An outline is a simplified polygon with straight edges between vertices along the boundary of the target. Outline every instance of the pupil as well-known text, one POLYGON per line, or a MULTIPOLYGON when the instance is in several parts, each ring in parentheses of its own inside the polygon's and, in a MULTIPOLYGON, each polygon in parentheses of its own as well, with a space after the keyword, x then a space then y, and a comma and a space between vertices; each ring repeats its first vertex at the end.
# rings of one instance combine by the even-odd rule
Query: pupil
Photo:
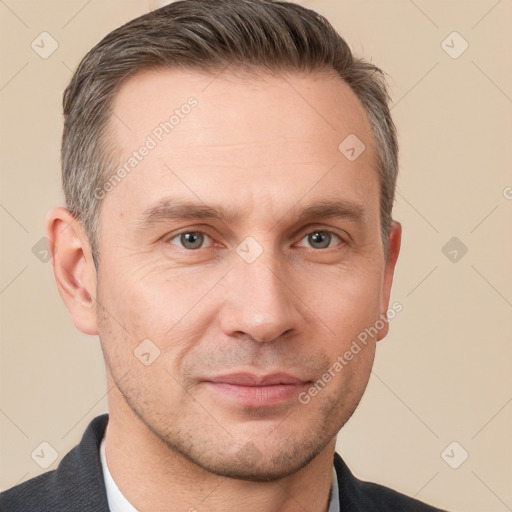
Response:
POLYGON ((202 235, 199 233, 185 233, 181 235, 181 242, 185 248, 193 249, 196 248, 200 247, 202 244, 202 235))
POLYGON ((326 233, 320 232, 315 232, 310 235, 310 242, 313 246, 315 243, 317 247, 324 248, 328 247, 330 242, 330 235, 326 233))

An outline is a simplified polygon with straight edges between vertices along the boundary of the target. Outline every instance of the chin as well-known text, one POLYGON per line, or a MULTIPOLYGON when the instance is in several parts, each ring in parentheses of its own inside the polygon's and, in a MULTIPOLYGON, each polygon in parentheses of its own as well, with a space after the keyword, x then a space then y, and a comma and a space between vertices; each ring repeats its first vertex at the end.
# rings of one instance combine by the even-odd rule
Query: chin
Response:
POLYGON ((244 444, 238 443, 233 439, 217 444, 212 448, 212 439, 205 443, 178 443, 167 440, 167 444, 173 451, 177 452, 195 466, 215 475, 227 478, 258 482, 266 482, 275 481, 296 473, 305 467, 316 457, 320 454, 334 437, 325 435, 292 440, 291 435, 287 441, 282 438, 276 437, 273 443, 266 442, 250 441, 244 444), (199 452, 198 447, 206 445, 210 447, 199 452))
POLYGON ((297 472, 307 465, 317 454, 311 454, 306 457, 295 454, 293 458, 286 458, 281 455, 276 458, 265 456, 258 453, 258 460, 252 460, 244 455, 231 457, 230 458, 220 457, 213 459, 209 457, 192 460, 194 463, 210 473, 222 477, 247 481, 260 482, 269 482, 279 480, 297 472))

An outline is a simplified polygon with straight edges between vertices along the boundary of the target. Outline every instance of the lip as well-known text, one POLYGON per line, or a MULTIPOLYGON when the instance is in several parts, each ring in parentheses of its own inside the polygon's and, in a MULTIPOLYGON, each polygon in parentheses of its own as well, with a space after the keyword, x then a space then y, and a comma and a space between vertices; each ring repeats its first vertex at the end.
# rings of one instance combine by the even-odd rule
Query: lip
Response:
POLYGON ((301 379, 292 375, 282 372, 270 374, 260 375, 248 373, 240 373, 230 374, 206 378, 203 382, 206 386, 218 396, 232 404, 248 407, 269 407, 277 405, 296 397, 301 390, 310 385, 311 381, 301 379))

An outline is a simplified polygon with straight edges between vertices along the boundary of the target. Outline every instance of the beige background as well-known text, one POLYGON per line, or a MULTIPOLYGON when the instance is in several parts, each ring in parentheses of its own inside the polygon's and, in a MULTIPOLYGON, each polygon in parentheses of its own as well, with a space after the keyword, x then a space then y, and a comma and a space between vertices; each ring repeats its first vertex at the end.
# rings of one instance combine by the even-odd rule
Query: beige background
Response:
MULTIPOLYGON (((413 0, 382 1, 306 0, 301 2, 328 16, 356 53, 367 57, 389 72, 394 105, 392 110, 401 141, 401 168, 395 214, 404 226, 404 239, 392 300, 402 302, 404 309, 392 322, 390 335, 379 344, 373 376, 359 409, 339 436, 338 448, 358 477, 389 485, 403 492, 454 511, 483 512, 512 510, 512 334, 512 225, 512 75, 510 63, 512 4, 510 0, 449 1, 413 0), (469 249, 453 263, 441 248, 454 236, 469 249), (456 59, 444 51, 458 52, 464 40, 450 34, 456 30, 470 46, 456 59), (449 467, 460 460, 465 449, 470 456, 457 470, 449 467), (452 441, 459 443, 444 459, 441 454, 452 441)), ((160 4, 141 0, 37 1, 1 0, 0 132, 2 179, 0 202, 1 249, 0 292, 1 309, 0 488, 4 489, 44 472, 30 456, 43 440, 51 444, 60 456, 49 468, 55 468, 63 455, 78 442, 92 417, 107 411, 105 376, 98 339, 76 331, 56 289, 50 265, 33 254, 33 248, 44 235, 44 217, 50 206, 61 203, 59 149, 62 126, 61 95, 81 57, 110 30, 160 4), (30 46, 43 30, 49 32, 60 46, 44 60, 30 46)))

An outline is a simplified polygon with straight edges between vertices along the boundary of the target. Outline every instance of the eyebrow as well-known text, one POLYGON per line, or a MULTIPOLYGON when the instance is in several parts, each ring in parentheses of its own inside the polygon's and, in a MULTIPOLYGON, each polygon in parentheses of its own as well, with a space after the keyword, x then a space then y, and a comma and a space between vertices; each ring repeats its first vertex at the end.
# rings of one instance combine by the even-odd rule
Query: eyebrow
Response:
MULTIPOLYGON (((145 230, 156 224, 170 220, 207 219, 212 219, 227 223, 237 223, 244 217, 241 213, 223 206, 213 204, 209 206, 203 203, 171 197, 162 199, 144 211, 136 223, 139 229, 145 230)), ((337 199, 317 201, 307 206, 295 205, 286 212, 276 223, 280 223, 284 217, 292 215, 295 223, 315 218, 341 218, 351 220, 355 222, 361 222, 365 216, 365 210, 363 206, 352 201, 337 199)))
POLYGON ((331 200, 319 200, 307 206, 294 205, 285 215, 290 215, 295 216, 296 221, 302 221, 314 218, 341 218, 351 220, 357 222, 361 222, 365 216, 365 209, 361 204, 346 200, 338 199, 331 200))
POLYGON ((177 198, 163 198, 153 206, 145 210, 140 218, 138 219, 137 224, 140 229, 146 229, 157 223, 169 220, 204 219, 215 219, 226 223, 230 222, 235 223, 240 220, 241 216, 239 213, 227 209, 219 205, 215 205, 209 206, 205 204, 177 198))

